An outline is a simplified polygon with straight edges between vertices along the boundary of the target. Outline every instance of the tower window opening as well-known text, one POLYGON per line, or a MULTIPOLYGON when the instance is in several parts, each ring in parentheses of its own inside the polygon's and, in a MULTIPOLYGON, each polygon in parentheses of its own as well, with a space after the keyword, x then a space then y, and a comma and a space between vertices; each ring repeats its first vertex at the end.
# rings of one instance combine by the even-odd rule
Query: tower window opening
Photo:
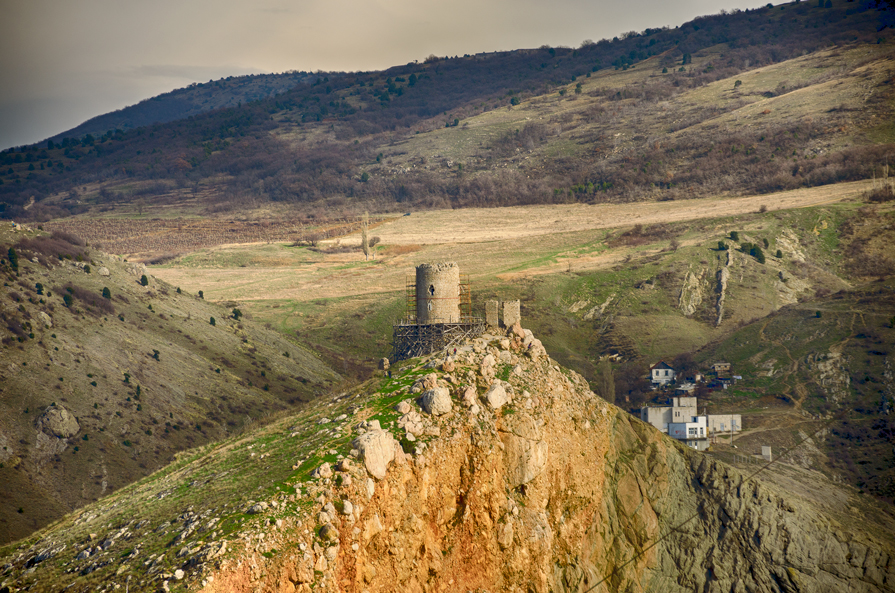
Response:
POLYGON ((434 296, 435 292, 435 290, 434 285, 430 285, 428 291, 430 295, 430 296, 434 296))

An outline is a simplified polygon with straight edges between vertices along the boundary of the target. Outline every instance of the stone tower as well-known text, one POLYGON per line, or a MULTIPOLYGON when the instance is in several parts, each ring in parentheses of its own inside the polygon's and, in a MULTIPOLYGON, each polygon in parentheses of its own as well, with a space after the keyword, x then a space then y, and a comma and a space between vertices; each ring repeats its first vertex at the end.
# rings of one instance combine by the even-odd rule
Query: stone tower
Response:
POLYGON ((460 275, 458 265, 454 262, 420 264, 416 269, 416 297, 417 319, 418 324, 453 323, 460 323, 460 275))

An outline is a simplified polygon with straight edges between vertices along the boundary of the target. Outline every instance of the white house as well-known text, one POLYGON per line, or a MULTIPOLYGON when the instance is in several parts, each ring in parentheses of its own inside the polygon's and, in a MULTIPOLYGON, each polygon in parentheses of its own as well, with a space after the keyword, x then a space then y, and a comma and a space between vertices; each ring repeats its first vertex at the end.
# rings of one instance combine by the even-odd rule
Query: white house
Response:
POLYGON ((704 450, 708 448, 709 443, 707 438, 708 434, 707 427, 707 416, 693 416, 686 422, 673 422, 668 424, 668 434, 673 438, 680 440, 690 447, 699 450, 704 450))
POLYGON ((662 360, 655 365, 651 367, 651 382, 655 385, 664 385, 668 383, 674 382, 676 374, 674 369, 662 360))

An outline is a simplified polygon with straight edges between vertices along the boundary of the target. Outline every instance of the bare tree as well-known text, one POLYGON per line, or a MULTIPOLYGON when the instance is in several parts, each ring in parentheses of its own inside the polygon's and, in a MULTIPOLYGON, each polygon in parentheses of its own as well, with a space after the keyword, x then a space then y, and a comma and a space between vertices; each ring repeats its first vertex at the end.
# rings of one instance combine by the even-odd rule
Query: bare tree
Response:
POLYGON ((361 238, 361 247, 365 256, 365 261, 369 260, 369 258, 371 251, 368 233, 369 214, 365 212, 362 219, 361 238))

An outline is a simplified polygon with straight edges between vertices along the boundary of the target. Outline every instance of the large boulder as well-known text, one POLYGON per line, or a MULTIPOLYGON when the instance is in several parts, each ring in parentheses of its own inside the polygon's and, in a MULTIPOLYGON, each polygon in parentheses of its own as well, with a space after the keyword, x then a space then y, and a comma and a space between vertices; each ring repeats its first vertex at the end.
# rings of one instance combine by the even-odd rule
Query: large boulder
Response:
POLYGON ((352 447, 358 450, 369 473, 378 480, 383 479, 386 475, 388 465, 394 460, 396 442, 388 431, 379 430, 367 432, 357 437, 352 443, 352 447))
POLYGON ((53 326, 52 318, 46 313, 42 311, 38 311, 38 317, 44 325, 48 328, 52 328, 53 326))
POLYGON ((441 387, 437 387, 427 391, 420 397, 419 402, 421 408, 429 414, 437 416, 449 413, 452 408, 452 404, 449 389, 441 387))
POLYGON ((80 428, 78 421, 66 408, 60 405, 54 405, 47 408, 43 414, 38 418, 38 425, 41 430, 60 438, 68 438, 74 436, 79 432, 80 428))
POLYGON ((500 381, 495 381, 489 388, 483 397, 483 399, 491 409, 498 409, 507 403, 510 399, 503 385, 500 381))

